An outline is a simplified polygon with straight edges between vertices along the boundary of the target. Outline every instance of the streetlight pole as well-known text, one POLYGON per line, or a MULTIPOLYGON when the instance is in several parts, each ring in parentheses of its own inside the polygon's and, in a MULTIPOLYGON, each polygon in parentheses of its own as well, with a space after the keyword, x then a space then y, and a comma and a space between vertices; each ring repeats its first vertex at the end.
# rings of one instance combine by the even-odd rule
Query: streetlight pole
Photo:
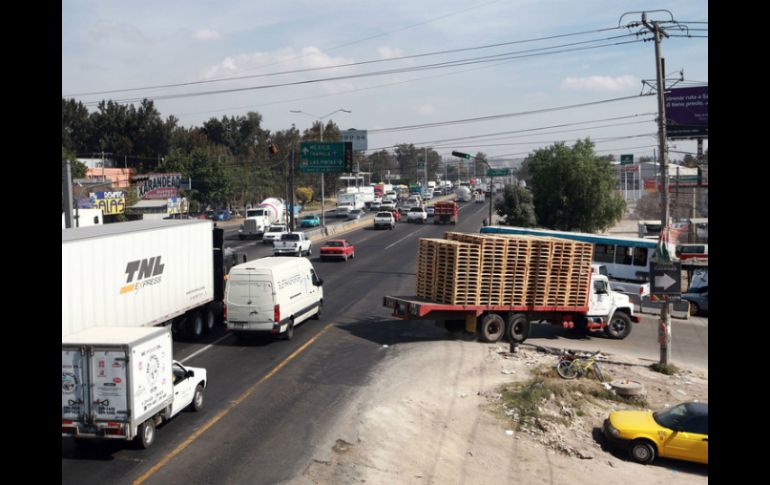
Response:
MULTIPOLYGON (((320 123, 319 137, 319 141, 323 143, 323 119, 339 112, 352 113, 352 111, 341 108, 321 117, 299 110, 290 110, 291 113, 304 114, 316 119, 320 123)), ((322 199, 321 212, 321 227, 325 229, 325 190, 324 183, 325 175, 322 171, 321 176, 321 193, 322 199)))

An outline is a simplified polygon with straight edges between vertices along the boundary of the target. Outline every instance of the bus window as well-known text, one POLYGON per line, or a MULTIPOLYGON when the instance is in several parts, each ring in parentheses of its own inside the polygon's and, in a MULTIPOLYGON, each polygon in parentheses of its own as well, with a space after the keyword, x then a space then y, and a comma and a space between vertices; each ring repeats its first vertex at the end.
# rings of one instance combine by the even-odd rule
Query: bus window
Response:
POLYGON ((646 267, 647 263, 648 249, 646 248, 642 248, 636 247, 638 248, 634 248, 633 263, 634 266, 639 266, 646 267))
POLYGON ((633 261, 633 247, 624 246, 618 245, 615 260, 615 264, 631 265, 633 261))
POLYGON ((610 244, 595 244, 594 249, 594 257, 593 259, 595 262, 612 263, 614 262, 615 246, 610 244))

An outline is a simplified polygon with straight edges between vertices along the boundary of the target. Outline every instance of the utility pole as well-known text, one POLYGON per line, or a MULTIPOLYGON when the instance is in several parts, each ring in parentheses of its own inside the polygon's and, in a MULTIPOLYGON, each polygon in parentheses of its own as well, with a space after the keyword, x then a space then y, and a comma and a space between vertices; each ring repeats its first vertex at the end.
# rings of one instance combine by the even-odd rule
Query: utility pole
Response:
MULTIPOLYGON (((656 21, 648 22, 647 13, 642 12, 642 24, 654 35, 657 83, 658 119, 659 145, 661 164, 662 198, 661 233, 659 244, 667 245, 669 241, 669 225, 670 213, 668 165, 666 139, 666 112, 665 107, 664 60, 661 56, 661 49, 660 45, 662 36, 668 36, 656 21)), ((664 295, 664 303, 661 310, 658 335, 660 346, 660 365, 668 365, 671 357, 671 322, 669 297, 664 295)), ((667 247, 663 254, 668 255, 667 247)))
POLYGON ((62 160, 63 203, 65 218, 65 228, 71 228, 74 226, 73 219, 73 204, 72 185, 70 161, 68 160, 62 160))

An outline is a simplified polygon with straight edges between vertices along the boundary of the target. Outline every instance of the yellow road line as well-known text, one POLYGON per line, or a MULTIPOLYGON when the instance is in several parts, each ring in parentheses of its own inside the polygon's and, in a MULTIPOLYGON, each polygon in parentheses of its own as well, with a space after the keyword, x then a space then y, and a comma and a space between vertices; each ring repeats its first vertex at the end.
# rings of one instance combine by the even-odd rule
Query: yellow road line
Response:
POLYGON ((319 333, 296 350, 235 400, 231 402, 229 406, 219 413, 191 435, 175 449, 168 454, 159 462, 138 478, 133 481, 133 485, 138 485, 143 483, 179 454, 201 436, 206 431, 219 421, 244 400, 261 384, 270 378, 324 334, 334 324, 327 324, 319 333))

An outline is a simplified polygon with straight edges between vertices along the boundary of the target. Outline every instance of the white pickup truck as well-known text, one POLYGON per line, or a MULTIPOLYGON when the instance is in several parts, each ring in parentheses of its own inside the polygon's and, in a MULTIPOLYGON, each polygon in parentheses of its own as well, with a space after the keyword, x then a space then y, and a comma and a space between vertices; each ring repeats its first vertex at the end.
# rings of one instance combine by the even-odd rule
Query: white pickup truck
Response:
POLYGON ((275 256, 279 256, 289 254, 295 254, 298 256, 307 255, 311 255, 312 249, 312 242, 307 237, 305 233, 299 232, 290 232, 282 235, 280 240, 275 242, 273 252, 275 256))
POLYGON ((427 221, 427 213, 423 207, 420 206, 416 207, 412 207, 407 214, 407 222, 424 223, 427 221))
POLYGON ((265 233, 262 240, 264 244, 272 244, 280 240, 283 234, 287 234, 289 232, 286 225, 278 224, 280 225, 271 225, 265 233))
POLYGON ((383 211, 376 214, 374 218, 374 229, 385 228, 394 229, 395 225, 395 218, 391 212, 383 211))

